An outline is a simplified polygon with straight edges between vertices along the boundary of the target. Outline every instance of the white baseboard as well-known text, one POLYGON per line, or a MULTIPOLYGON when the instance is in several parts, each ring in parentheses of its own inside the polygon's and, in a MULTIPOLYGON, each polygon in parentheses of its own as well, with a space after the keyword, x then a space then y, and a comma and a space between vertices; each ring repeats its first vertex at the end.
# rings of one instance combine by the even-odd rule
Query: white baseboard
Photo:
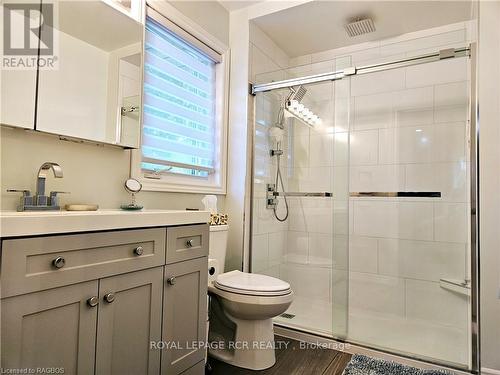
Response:
POLYGON ((481 372, 482 375, 500 375, 500 370, 498 370, 482 367, 481 372))

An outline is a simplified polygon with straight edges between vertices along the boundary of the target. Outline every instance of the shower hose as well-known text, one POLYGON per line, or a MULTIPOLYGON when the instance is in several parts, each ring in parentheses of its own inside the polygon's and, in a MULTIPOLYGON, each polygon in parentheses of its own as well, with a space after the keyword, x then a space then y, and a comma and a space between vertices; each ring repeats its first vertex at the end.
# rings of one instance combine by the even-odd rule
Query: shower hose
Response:
MULTIPOLYGON (((284 193, 285 189, 283 182, 280 165, 280 155, 281 157, 280 153, 276 154, 277 160, 277 170, 275 183, 276 189, 276 191, 279 191, 279 182, 281 185, 282 190, 284 193)), ((273 210, 275 216, 278 221, 282 222, 286 221, 289 215, 289 209, 286 194, 282 197, 284 198, 285 208, 286 212, 284 217, 280 218, 277 212, 277 204, 275 205, 273 210)), ((277 148, 280 149, 280 147, 277 148)))

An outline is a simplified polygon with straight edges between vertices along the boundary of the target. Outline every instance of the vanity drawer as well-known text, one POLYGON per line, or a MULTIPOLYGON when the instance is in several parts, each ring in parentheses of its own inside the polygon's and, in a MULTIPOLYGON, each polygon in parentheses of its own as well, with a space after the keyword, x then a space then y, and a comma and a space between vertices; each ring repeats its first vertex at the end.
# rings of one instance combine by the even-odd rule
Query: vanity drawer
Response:
POLYGON ((165 264, 165 246, 166 228, 152 228, 148 229, 129 230, 82 234, 38 237, 21 239, 6 240, 2 241, 1 288, 1 298, 70 284, 133 271, 165 264))
POLYGON ((167 248, 166 263, 168 264, 200 257, 208 255, 209 247, 209 227, 206 223, 199 225, 193 225, 167 228, 167 248))

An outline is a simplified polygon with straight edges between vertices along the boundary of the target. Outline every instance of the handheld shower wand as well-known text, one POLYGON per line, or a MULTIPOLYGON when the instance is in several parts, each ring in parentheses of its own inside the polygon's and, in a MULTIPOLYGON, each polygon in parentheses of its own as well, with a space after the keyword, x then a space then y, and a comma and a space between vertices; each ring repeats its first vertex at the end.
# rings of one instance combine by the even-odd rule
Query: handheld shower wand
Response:
POLYGON ((287 103, 293 100, 297 101, 299 103, 301 102, 308 90, 301 85, 296 88, 292 87, 290 88, 290 92, 286 99, 281 103, 280 108, 275 126, 281 129, 284 129, 285 111, 286 102, 287 103))
MULTIPOLYGON (((276 148, 270 150, 270 156, 276 156, 277 160, 277 168, 275 182, 276 191, 279 191, 279 183, 284 192, 284 187, 280 164, 280 158, 283 153, 282 146, 285 124, 285 107, 286 103, 292 100, 296 100, 298 102, 302 101, 307 91, 303 86, 299 86, 296 88, 290 88, 290 93, 286 99, 281 103, 276 124, 269 130, 269 134, 276 148)), ((274 205, 273 210, 275 216, 278 221, 282 222, 286 221, 289 215, 289 209, 286 196, 284 196, 285 210, 285 217, 279 217, 277 211, 278 204, 274 205)))

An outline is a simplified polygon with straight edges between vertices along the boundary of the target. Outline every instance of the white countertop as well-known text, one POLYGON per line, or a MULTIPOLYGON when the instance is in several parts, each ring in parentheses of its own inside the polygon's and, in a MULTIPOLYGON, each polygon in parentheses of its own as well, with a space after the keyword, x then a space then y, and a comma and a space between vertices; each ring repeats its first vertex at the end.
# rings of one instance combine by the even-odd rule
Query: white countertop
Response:
POLYGON ((32 211, 28 212, 0 211, 0 237, 11 237, 64 233, 96 231, 102 230, 136 228, 207 223, 211 214, 207 211, 160 210, 126 211, 118 209, 114 210, 82 211, 32 211))

